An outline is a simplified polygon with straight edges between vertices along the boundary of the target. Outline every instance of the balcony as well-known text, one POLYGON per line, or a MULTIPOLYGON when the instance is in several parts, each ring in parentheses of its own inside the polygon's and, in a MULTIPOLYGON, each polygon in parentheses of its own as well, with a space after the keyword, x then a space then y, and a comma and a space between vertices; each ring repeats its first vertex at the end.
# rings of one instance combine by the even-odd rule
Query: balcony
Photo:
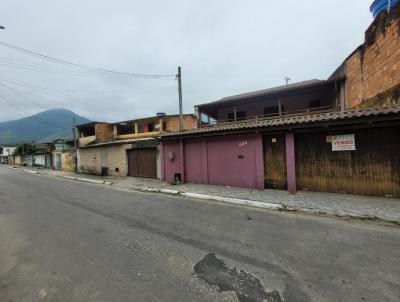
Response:
POLYGON ((88 136, 79 138, 79 146, 85 146, 96 141, 96 136, 94 135, 90 136, 88 136))
POLYGON ((123 134, 117 134, 115 137, 115 139, 120 140, 125 139, 129 139, 144 138, 155 137, 159 136, 161 132, 159 131, 154 131, 150 132, 137 133, 123 134))
POLYGON ((316 115, 318 114, 339 111, 338 109, 328 106, 325 107, 321 107, 311 108, 294 111, 280 112, 282 113, 267 114, 250 116, 242 118, 237 118, 236 120, 230 119, 214 119, 209 122, 205 122, 200 120, 200 128, 214 127, 223 125, 232 124, 244 123, 261 121, 288 118, 298 116, 316 115))

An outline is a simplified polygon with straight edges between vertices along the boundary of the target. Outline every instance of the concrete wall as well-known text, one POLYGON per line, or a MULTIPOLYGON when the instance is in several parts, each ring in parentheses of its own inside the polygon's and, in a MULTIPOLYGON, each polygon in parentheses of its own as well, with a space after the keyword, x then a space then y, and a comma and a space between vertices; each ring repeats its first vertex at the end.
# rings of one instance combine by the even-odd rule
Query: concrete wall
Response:
POLYGON ((14 164, 17 165, 21 165, 22 163, 22 157, 20 155, 16 155, 14 158, 14 164))
POLYGON ((132 147, 129 145, 116 145, 114 146, 109 146, 90 148, 81 148, 79 151, 79 161, 78 172, 90 174, 101 175, 102 167, 108 167, 108 174, 112 176, 127 176, 127 155, 126 150, 132 147))
POLYGON ((264 177, 263 154, 262 136, 259 134, 245 134, 219 137, 191 139, 187 139, 182 142, 176 141, 163 143, 162 150, 162 179, 169 181, 174 181, 176 174, 180 174, 184 182, 193 183, 219 185, 264 189, 264 177), (170 159, 171 154, 173 154, 174 160, 170 159))
POLYGON ((45 160, 45 156, 47 155, 43 154, 35 154, 37 155, 33 155, 33 160, 34 166, 37 166, 44 167, 46 162, 45 160))
POLYGON ((90 148, 82 149, 81 147, 79 154, 80 157, 79 162, 78 172, 81 173, 100 175, 101 173, 101 149, 99 148, 90 148))
POLYGON ((365 37, 365 43, 354 52, 345 62, 346 78, 347 108, 362 107, 370 107, 395 104, 399 102, 400 80, 400 5, 397 5, 388 16, 385 12, 375 20, 366 32, 365 37), (386 97, 378 96, 387 92, 386 97))
POLYGON ((61 154, 61 170, 63 171, 70 172, 74 172, 76 167, 75 160, 75 150, 63 150, 61 154))

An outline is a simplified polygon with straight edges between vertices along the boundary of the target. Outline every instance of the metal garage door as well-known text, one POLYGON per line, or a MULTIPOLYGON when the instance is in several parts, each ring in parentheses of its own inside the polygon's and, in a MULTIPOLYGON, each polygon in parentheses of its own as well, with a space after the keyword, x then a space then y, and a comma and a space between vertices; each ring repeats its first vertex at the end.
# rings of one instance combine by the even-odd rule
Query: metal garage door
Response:
POLYGON ((136 149, 128 151, 128 175, 136 177, 144 177, 157 178, 156 148, 149 148, 147 149, 136 149))

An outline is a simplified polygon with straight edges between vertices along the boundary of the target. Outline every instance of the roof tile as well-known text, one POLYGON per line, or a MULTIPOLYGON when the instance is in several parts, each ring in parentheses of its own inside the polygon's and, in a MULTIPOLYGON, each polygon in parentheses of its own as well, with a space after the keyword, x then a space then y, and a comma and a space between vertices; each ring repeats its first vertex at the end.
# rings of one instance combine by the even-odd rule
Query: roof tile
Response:
POLYGON ((187 135, 194 135, 208 133, 221 132, 233 130, 250 129, 255 128, 253 129, 261 128, 285 125, 292 125, 335 120, 341 120, 383 115, 400 114, 400 105, 395 106, 365 109, 350 110, 342 112, 338 111, 325 113, 321 113, 289 117, 284 117, 272 119, 268 119, 257 121, 252 121, 234 122, 227 124, 219 125, 212 127, 208 127, 189 130, 178 132, 165 133, 160 136, 166 138, 179 137, 187 135))

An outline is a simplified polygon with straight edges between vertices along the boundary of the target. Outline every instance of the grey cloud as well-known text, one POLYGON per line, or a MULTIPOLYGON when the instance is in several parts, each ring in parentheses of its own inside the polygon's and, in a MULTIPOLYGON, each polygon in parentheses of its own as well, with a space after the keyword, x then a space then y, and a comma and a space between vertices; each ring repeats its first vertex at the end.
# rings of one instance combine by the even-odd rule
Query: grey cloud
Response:
MULTIPOLYGON (((282 84, 286 75, 294 81, 315 78, 326 78, 363 40, 363 33, 372 20, 367 0, 314 1, 309 0, 297 1, 240 1, 230 0, 178 1, 87 0, 83 1, 75 0, 3 0, 0 6, 0 24, 6 26, 6 31, 0 31, 0 41, 5 42, 48 55, 82 64, 126 72, 174 74, 179 64, 183 69, 184 110, 191 113, 195 104, 213 100, 228 95, 282 84)), ((74 93, 48 93, 27 87, 13 86, 29 95, 46 108, 65 107, 94 120, 115 121, 150 115, 160 111, 174 113, 178 112, 176 83, 174 79, 139 80, 105 79, 65 76, 20 70, 0 66, 0 82, 4 81, 3 75, 41 86, 82 91, 74 93), (87 93, 93 91, 115 91, 112 93, 87 93)), ((44 109, 0 88, 0 104, 4 103, 3 97, 16 106, 21 106, 29 113, 36 113, 44 109)), ((7 120, 24 116, 7 104, 0 113, 0 120, 7 120)), ((41 62, 0 47, 0 57, 41 62)))

